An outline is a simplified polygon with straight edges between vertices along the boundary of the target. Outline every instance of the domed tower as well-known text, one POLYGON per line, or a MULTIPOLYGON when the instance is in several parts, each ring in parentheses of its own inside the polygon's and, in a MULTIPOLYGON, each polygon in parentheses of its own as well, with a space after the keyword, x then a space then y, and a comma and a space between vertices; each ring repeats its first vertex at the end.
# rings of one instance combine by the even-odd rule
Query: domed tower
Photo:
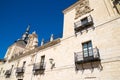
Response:
POLYGON ((26 46, 28 42, 29 36, 30 25, 29 24, 25 32, 22 36, 21 38, 16 41, 15 42, 15 43, 10 46, 7 51, 5 57, 8 61, 9 60, 18 56, 24 53, 22 52, 24 51, 26 46))

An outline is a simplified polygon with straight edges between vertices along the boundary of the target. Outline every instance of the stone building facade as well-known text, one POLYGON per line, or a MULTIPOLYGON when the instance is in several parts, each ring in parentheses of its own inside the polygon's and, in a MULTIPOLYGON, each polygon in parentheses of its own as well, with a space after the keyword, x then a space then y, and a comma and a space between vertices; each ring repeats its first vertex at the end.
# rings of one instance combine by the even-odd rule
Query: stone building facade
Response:
POLYGON ((26 31, 23 35, 22 38, 17 40, 14 44, 9 47, 6 53, 5 58, 4 60, 0 60, 0 80, 120 80, 120 36, 119 38, 120 32, 120 1, 118 0, 78 0, 78 1, 63 11, 64 15, 64 20, 63 37, 61 38, 54 39, 54 35, 51 36, 50 41, 46 43, 45 44, 43 39, 40 46, 38 46, 38 38, 36 33, 29 34, 29 26, 26 31))

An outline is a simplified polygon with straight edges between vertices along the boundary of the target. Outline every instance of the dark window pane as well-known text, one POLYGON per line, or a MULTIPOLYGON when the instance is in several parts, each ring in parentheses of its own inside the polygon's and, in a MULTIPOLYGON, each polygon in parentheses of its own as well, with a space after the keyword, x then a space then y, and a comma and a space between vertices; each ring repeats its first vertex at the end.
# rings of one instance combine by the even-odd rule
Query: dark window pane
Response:
POLYGON ((91 42, 92 41, 88 42, 88 48, 89 56, 93 56, 92 44, 91 42))
POLYGON ((84 57, 94 56, 93 55, 92 44, 90 40, 89 42, 83 43, 83 53, 84 57))
POLYGON ((87 16, 86 18, 82 19, 81 21, 82 25, 89 23, 88 22, 87 16))
POLYGON ((84 50, 84 57, 88 57, 88 50, 84 50))
POLYGON ((45 56, 41 56, 41 62, 44 62, 45 58, 45 56))

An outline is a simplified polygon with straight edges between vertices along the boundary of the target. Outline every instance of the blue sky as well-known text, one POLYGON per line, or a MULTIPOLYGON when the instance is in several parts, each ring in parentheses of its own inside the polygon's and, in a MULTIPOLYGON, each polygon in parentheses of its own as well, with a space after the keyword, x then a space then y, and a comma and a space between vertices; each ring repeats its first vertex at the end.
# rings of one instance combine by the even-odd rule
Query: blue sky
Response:
POLYGON ((61 34, 62 36, 63 28, 63 16, 64 18, 62 11, 68 7, 72 4, 76 2, 78 0, 0 0, 0 58, 3 58, 5 54, 8 47, 12 44, 19 38, 20 38, 25 31, 29 23, 30 25, 30 32, 36 31, 36 34, 37 32, 39 38, 39 42, 40 42, 42 38, 48 39, 49 38, 51 34, 59 35, 61 34))

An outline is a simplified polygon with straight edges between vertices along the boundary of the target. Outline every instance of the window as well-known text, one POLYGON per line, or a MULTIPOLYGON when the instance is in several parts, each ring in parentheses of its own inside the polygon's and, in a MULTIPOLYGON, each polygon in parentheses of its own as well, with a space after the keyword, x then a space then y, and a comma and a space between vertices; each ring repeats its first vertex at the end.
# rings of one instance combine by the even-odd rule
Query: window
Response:
POLYGON ((41 60, 40 65, 42 69, 44 66, 45 56, 46 55, 41 56, 41 60))
POLYGON ((44 55, 40 57, 42 58, 41 59, 40 63, 35 63, 33 67, 33 71, 34 75, 43 74, 45 69, 45 62, 44 64, 45 59, 45 55, 44 55))
POLYGON ((86 17, 81 20, 81 24, 84 25, 88 23, 88 18, 86 17))
POLYGON ((87 42, 86 42, 82 44, 83 48, 83 56, 84 58, 87 57, 93 56, 92 43, 91 41, 87 42))
POLYGON ((45 55, 41 56, 41 63, 44 63, 45 57, 45 55))
POLYGON ((120 14, 120 0, 112 0, 113 2, 114 7, 119 14, 120 14))
POLYGON ((23 62, 23 68, 25 65, 26 61, 23 62))
POLYGON ((74 23, 74 27, 75 33, 79 32, 90 27, 94 24, 93 21, 92 16, 90 15, 88 16, 87 16, 80 20, 74 23))

